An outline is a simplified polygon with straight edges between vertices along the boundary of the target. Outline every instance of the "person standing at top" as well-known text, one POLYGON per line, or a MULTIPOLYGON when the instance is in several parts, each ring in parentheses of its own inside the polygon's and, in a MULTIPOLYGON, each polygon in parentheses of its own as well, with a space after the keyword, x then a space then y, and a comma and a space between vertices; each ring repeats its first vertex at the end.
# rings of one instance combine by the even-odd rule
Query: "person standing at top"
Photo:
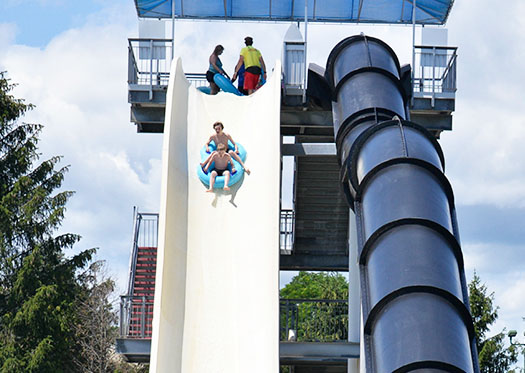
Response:
POLYGON ((235 71, 233 77, 233 81, 235 81, 238 73, 243 63, 245 68, 244 79, 244 88, 248 93, 249 95, 253 93, 257 86, 262 71, 264 74, 264 79, 266 79, 266 67, 262 56, 259 50, 253 47, 253 37, 248 36, 244 39, 246 47, 241 50, 239 60, 235 68, 235 71))
POLYGON ((219 74, 227 76, 226 72, 222 69, 222 63, 219 57, 224 51, 224 47, 221 45, 217 45, 212 53, 209 58, 209 68, 206 74, 206 79, 210 84, 211 90, 210 95, 214 95, 218 93, 220 89, 215 82, 214 79, 215 74, 219 74))

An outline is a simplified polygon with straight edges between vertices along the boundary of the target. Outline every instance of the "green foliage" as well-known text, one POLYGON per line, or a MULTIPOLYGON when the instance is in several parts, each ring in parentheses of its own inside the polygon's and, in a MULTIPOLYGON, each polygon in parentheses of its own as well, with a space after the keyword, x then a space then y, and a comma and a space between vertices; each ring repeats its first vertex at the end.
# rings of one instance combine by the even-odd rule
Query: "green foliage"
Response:
POLYGON ((73 358, 78 352, 74 326, 77 322, 77 309, 79 297, 83 292, 77 273, 90 262, 94 250, 87 250, 68 258, 63 251, 70 248, 79 240, 79 236, 72 234, 54 235, 64 216, 66 202, 72 193, 67 191, 54 193, 60 188, 67 168, 55 169, 61 157, 55 157, 38 163, 37 142, 42 126, 35 124, 20 123, 18 119, 33 107, 22 100, 14 98, 10 93, 14 86, 0 72, 0 341, 0 372, 73 372, 73 358))
POLYGON ((296 299, 315 299, 348 300, 348 283, 345 278, 345 277, 335 272, 323 272, 317 273, 300 271, 298 275, 293 278, 291 282, 284 287, 280 292, 281 298, 296 299))
POLYGON ((323 273, 300 272, 296 277, 280 291, 281 301, 281 340, 290 338, 289 329, 294 329, 296 341, 312 341, 329 342, 347 339, 348 309, 348 283, 344 276, 334 272, 323 273), (346 302, 332 302, 336 300, 342 300, 346 302), (294 299, 287 302, 286 299, 294 299), (312 301, 300 301, 306 299, 312 301))
POLYGON ((494 305, 494 293, 487 294, 488 290, 485 284, 482 284, 480 279, 476 272, 474 272, 474 277, 469 284, 469 300, 476 338, 476 343, 478 352, 480 369, 481 373, 501 373, 510 372, 509 368, 517 361, 518 352, 515 346, 505 347, 505 335, 504 331, 492 337, 487 338, 486 334, 490 329, 491 325, 497 320, 499 307, 494 305))
POLYGON ((77 322, 75 328, 75 340, 79 347, 79 352, 75 357, 74 362, 79 372, 113 372, 120 366, 124 366, 124 362, 120 363, 113 353, 113 349, 118 332, 117 326, 117 316, 110 299, 115 287, 114 282, 106 276, 105 263, 101 261, 96 261, 90 265, 86 271, 80 275, 80 280, 83 285, 83 292, 79 296, 77 315, 77 322))

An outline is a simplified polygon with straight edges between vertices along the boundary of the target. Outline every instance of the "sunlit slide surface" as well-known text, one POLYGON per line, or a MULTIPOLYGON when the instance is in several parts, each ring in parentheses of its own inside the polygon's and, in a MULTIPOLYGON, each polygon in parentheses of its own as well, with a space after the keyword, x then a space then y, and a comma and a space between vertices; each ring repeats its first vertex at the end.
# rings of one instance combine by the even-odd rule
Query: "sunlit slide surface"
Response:
POLYGON ((230 373, 250 371, 264 373, 277 372, 279 365, 278 309, 279 199, 280 151, 279 126, 280 100, 280 64, 275 65, 276 73, 253 96, 241 97, 228 93, 220 93, 215 96, 206 95, 190 85, 184 76, 181 59, 172 65, 167 101, 164 133, 159 242, 151 354, 150 372, 213 373, 230 373), (251 175, 246 175, 227 192, 221 189, 207 193, 196 172, 200 162, 200 149, 214 132, 211 124, 220 120, 225 126, 224 131, 244 146, 247 152, 246 165, 251 171, 251 175))

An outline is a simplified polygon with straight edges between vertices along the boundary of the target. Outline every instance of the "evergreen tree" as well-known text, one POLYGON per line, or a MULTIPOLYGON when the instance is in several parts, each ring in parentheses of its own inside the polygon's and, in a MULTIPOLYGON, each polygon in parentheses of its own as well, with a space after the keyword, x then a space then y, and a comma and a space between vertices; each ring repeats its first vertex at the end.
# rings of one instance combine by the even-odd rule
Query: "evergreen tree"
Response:
POLYGON ((474 271, 474 276, 472 280, 469 284, 469 300, 476 338, 476 342, 479 358, 480 371, 483 373, 501 373, 510 372, 509 369, 517 360, 517 352, 515 346, 505 347, 505 335, 504 330, 500 333, 492 337, 487 338, 486 333, 490 330, 490 326, 497 320, 499 307, 494 305, 494 293, 487 294, 488 291, 486 285, 481 283, 479 276, 474 271))
POLYGON ((60 188, 67 168, 55 169, 61 157, 53 157, 40 163, 37 144, 42 125, 19 122, 19 118, 34 107, 12 96, 13 85, 9 82, 4 73, 0 73, 0 341, 0 372, 74 372, 73 359, 79 349, 75 339, 76 309, 82 289, 77 273, 90 262, 94 250, 87 250, 70 257, 65 257, 64 250, 70 248, 79 240, 79 236, 72 234, 54 235, 64 216, 66 202, 73 192, 66 191, 55 192, 60 188))

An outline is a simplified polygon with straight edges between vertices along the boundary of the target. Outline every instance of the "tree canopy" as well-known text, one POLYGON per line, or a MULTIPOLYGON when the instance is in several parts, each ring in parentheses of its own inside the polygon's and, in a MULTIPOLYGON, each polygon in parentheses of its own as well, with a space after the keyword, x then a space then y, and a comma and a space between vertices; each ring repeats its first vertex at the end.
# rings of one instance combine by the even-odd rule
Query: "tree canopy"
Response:
POLYGON ((297 276, 293 277, 292 281, 282 288, 280 292, 281 298, 312 299, 317 299, 344 300, 348 299, 348 283, 345 277, 338 273, 334 272, 321 272, 317 273, 301 271, 297 276))
POLYGON ((491 337, 487 337, 487 334, 490 330, 492 324, 497 320, 499 307, 494 305, 494 292, 488 294, 488 290, 485 284, 482 284, 480 279, 475 271, 474 276, 472 280, 469 284, 469 300, 476 338, 476 343, 478 352, 480 369, 481 373, 500 373, 511 372, 510 367, 517 362, 517 351, 515 346, 505 347, 505 330, 491 337))
POLYGON ((348 283, 345 277, 335 272, 323 272, 317 273, 300 271, 281 291, 281 339, 288 340, 329 342, 346 340, 348 335, 348 283))
POLYGON ((38 137, 42 129, 41 125, 20 122, 20 118, 34 107, 10 94, 14 87, 5 76, 5 72, 0 74, 0 341, 0 372, 74 372, 72 362, 78 348, 75 339, 76 308, 81 287, 77 273, 90 262, 95 249, 82 251, 67 258, 63 251, 71 248, 79 239, 78 234, 55 234, 64 217, 65 205, 72 193, 68 191, 57 191, 61 185, 68 167, 56 168, 61 158, 57 156, 40 162, 40 155, 37 151, 38 137))

